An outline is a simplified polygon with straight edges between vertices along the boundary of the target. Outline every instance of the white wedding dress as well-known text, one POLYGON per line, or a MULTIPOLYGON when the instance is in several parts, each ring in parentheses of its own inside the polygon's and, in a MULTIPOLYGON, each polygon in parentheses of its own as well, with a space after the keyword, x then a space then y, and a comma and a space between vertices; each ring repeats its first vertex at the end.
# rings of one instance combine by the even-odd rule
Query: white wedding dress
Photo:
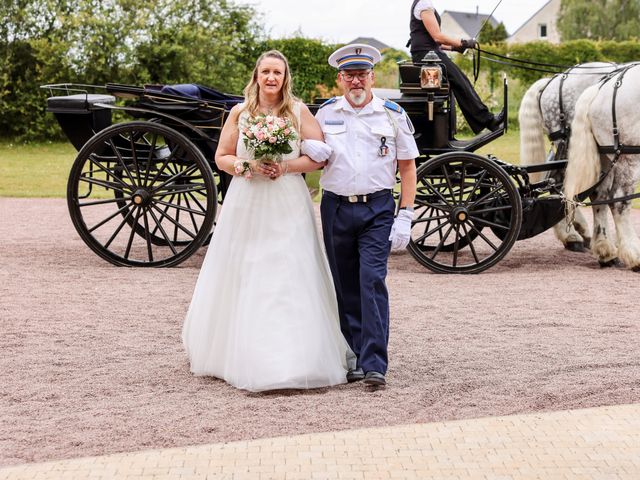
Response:
MULTIPOLYGON (((210 244, 200 272, 183 328, 182 337, 194 375, 219 377, 237 388, 253 391, 281 389, 306 389, 346 383, 347 361, 352 362, 352 354, 340 330, 336 297, 328 263, 318 235, 312 203, 303 177, 299 174, 289 174, 274 180, 260 176, 250 178, 234 177, 228 191, 210 244)), ((251 157, 239 138, 236 155, 242 159, 251 157)), ((285 159, 298 158, 300 145, 297 141, 285 159)), ((296 113, 299 119, 299 104, 296 113)))

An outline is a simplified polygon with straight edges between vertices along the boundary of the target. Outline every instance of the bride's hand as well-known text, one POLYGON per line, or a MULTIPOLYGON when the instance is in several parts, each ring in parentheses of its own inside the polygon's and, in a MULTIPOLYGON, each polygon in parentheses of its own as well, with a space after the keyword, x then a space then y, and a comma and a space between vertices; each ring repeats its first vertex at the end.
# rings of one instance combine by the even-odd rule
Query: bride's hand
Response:
POLYGON ((284 160, 274 164, 276 172, 275 173, 275 174, 270 178, 275 179, 286 174, 288 171, 288 161, 284 160))
POLYGON ((271 178, 274 172, 273 166, 267 163, 258 161, 256 160, 251 161, 252 165, 252 170, 258 175, 271 178))
POLYGON ((276 163, 272 162, 257 162, 256 170, 260 175, 271 178, 272 180, 276 179, 285 173, 286 173, 286 167, 282 164, 285 162, 280 162, 276 163))

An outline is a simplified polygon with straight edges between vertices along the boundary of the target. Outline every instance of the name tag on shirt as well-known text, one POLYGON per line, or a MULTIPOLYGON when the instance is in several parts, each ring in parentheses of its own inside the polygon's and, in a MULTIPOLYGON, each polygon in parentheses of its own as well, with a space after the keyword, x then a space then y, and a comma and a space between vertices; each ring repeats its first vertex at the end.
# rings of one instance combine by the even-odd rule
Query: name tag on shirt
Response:
POLYGON ((325 125, 344 125, 344 120, 330 120, 326 119, 324 122, 325 125))

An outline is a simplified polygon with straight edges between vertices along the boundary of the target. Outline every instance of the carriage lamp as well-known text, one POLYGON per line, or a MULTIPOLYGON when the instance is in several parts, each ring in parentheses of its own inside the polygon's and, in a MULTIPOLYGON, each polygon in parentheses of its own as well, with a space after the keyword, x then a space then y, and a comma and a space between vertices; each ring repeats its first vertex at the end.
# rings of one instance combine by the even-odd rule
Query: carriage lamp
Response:
POLYGON ((431 65, 427 66, 422 66, 421 71, 420 77, 421 83, 421 88, 426 89, 437 89, 441 88, 442 72, 442 68, 438 65, 431 65))
POLYGON ((440 89, 442 82, 442 69, 439 64, 441 61, 435 52, 429 51, 421 61, 425 64, 421 66, 420 78, 421 88, 426 89, 440 89))

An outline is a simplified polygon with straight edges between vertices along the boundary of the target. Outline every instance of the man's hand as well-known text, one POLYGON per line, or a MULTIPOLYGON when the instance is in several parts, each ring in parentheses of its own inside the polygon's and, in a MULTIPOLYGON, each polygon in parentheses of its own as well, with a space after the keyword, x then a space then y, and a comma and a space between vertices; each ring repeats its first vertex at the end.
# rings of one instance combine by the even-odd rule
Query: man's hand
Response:
POLYGON ((413 217, 413 211, 404 209, 399 211, 392 227, 389 239, 391 242, 391 249, 395 251, 405 249, 410 241, 411 224, 413 217))

